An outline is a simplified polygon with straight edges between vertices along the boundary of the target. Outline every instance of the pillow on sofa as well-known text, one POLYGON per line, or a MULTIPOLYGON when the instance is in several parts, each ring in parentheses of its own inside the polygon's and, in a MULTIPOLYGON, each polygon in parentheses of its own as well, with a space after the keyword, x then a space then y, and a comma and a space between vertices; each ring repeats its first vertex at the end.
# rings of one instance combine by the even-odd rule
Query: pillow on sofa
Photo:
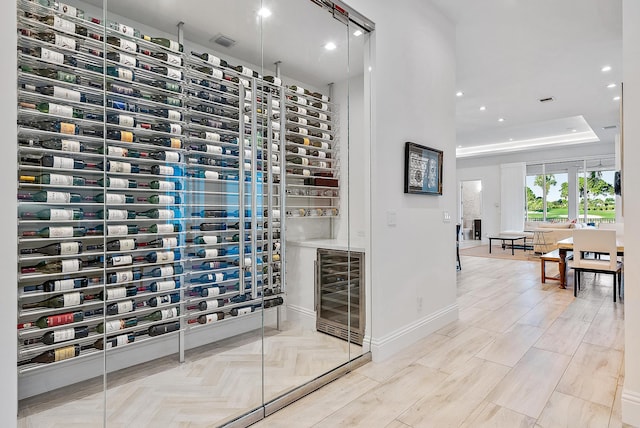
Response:
POLYGON ((539 228, 544 228, 563 229, 567 229, 571 228, 572 224, 567 222, 563 222, 565 223, 543 223, 539 225, 539 228))

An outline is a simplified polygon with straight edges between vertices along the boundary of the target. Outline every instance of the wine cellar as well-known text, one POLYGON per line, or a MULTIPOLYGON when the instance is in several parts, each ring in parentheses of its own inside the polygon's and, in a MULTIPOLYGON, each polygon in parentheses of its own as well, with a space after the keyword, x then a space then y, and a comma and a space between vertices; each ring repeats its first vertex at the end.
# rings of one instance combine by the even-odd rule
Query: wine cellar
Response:
POLYGON ((173 354, 182 363, 188 350, 263 328, 268 318, 278 331, 287 305, 287 241, 304 229, 319 230, 322 238, 331 238, 343 215, 344 187, 341 156, 340 108, 328 90, 324 93, 295 81, 288 85, 278 70, 267 75, 197 46, 195 50, 180 37, 169 38, 102 16, 92 16, 79 7, 47 0, 17 0, 18 306, 18 375, 21 399, 90 379, 96 368, 105 365, 108 373, 173 354))

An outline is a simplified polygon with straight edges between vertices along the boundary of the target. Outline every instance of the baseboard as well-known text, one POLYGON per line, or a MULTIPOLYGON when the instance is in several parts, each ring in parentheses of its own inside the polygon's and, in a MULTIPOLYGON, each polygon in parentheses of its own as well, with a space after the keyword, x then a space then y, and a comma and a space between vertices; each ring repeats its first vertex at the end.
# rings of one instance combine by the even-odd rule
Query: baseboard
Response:
POLYGON ((316 321, 316 312, 307 308, 301 306, 293 305, 287 303, 287 320, 295 323, 301 327, 311 329, 315 329, 316 321))
POLYGON ((455 303, 416 321, 380 338, 366 336, 363 347, 370 346, 373 361, 378 362, 383 361, 419 340, 438 330, 448 324, 458 319, 458 305, 455 303))
POLYGON ((640 427, 640 393, 636 391, 632 391, 624 388, 621 396, 622 412, 622 422, 634 426, 640 427))

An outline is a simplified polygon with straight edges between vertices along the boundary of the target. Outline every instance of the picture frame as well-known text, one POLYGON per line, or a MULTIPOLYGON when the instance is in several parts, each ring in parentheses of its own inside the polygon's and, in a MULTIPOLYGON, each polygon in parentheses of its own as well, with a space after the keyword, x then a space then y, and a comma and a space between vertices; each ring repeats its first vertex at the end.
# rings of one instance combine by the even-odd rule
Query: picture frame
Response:
POLYGON ((405 142, 405 149, 404 189, 404 193, 435 195, 442 195, 443 151, 424 146, 411 142, 405 142))

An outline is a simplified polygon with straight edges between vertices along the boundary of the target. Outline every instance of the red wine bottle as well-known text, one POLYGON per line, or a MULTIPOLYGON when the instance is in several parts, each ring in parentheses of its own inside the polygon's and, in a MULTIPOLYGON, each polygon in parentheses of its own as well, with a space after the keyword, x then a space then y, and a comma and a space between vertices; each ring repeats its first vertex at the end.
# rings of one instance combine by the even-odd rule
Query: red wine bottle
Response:
POLYGON ((173 323, 162 324, 149 327, 148 331, 148 335, 152 337, 172 332, 180 330, 180 322, 171 322, 173 323))
POLYGON ((52 350, 46 351, 39 355, 28 360, 22 361, 18 363, 18 367, 19 366, 31 363, 52 363, 57 362, 76 357, 80 354, 80 345, 73 345, 65 347, 59 348, 52 350))

